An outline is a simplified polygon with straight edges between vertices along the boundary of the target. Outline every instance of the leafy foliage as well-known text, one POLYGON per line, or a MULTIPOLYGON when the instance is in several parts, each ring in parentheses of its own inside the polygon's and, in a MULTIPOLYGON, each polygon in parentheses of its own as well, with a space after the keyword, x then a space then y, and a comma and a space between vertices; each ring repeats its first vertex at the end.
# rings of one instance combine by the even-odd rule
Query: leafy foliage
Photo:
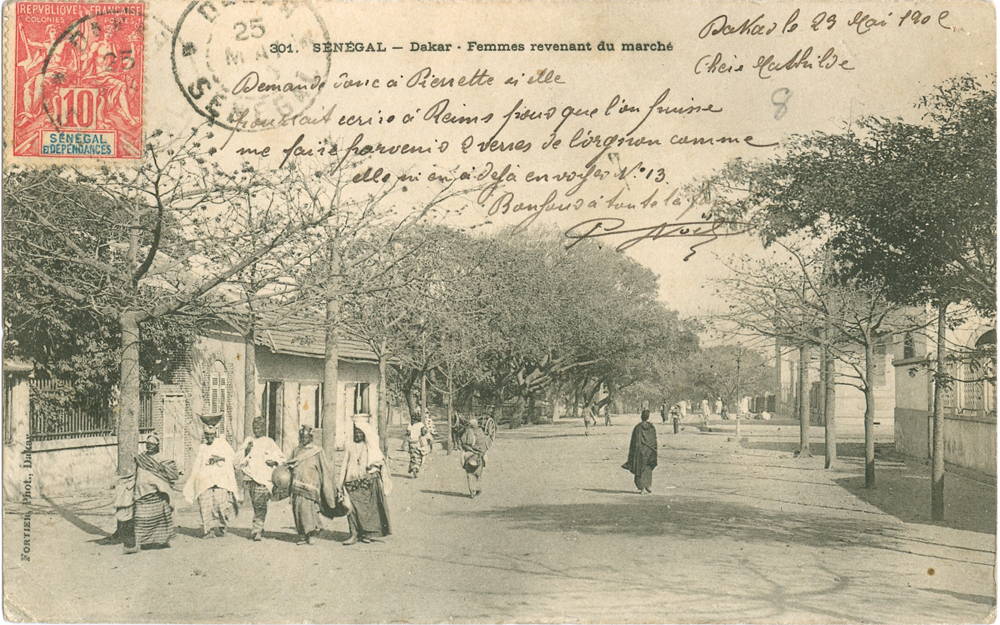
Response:
MULTIPOLYGON (((79 402, 111 399, 118 382, 121 359, 121 334, 116 309, 126 297, 125 285, 113 279, 108 270, 125 271, 123 250, 128 244, 128 229, 122 226, 124 210, 87 180, 75 179, 55 169, 12 172, 5 181, 3 269, 4 327, 4 355, 30 362, 44 375, 73 383, 61 387, 67 401, 79 402), (55 231, 56 226, 72 234, 75 249, 69 249, 55 231)), ((173 315, 144 322, 139 360, 144 384, 148 384, 152 376, 165 376, 175 364, 175 355, 184 353, 194 340, 195 318, 173 315)))
POLYGON ((903 304, 970 302, 985 314, 996 314, 996 87, 985 88, 975 79, 967 75, 947 82, 917 104, 925 112, 922 125, 869 116, 841 135, 818 133, 793 139, 786 155, 764 164, 732 163, 716 180, 721 209, 753 221, 767 244, 796 231, 823 239, 835 262, 831 267, 844 279, 872 280, 886 286, 888 299, 903 304))

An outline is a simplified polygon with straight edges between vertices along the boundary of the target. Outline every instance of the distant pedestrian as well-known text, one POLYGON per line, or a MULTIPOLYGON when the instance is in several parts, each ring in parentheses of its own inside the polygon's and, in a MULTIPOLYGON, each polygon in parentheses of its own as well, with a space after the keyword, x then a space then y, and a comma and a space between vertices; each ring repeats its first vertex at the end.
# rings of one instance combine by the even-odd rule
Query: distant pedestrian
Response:
POLYGON ((336 506, 337 496, 332 469, 323 449, 313 443, 313 429, 303 425, 299 432, 299 444, 288 464, 292 474, 291 488, 293 517, 297 533, 297 545, 312 544, 312 537, 322 529, 320 514, 331 517, 336 506))
POLYGON ((426 425, 417 415, 413 416, 411 424, 407 429, 407 440, 409 455, 409 463, 408 472, 413 478, 417 478, 425 456, 430 453, 430 445, 429 441, 431 435, 426 425))
POLYGON ((589 436, 589 427, 592 425, 596 426, 597 418, 597 408, 595 403, 591 402, 587 406, 584 411, 584 416, 583 414, 585 429, 585 435, 589 436))
POLYGON ((428 432, 427 443, 427 449, 425 456, 430 454, 433 450, 433 445, 434 439, 437 435, 436 426, 429 410, 426 418, 423 422, 426 427, 428 432))
POLYGON ((370 542, 372 537, 390 535, 391 529, 386 496, 392 491, 388 467, 379 446, 378 434, 372 426, 364 421, 357 421, 354 425, 353 441, 347 443, 338 482, 338 490, 348 509, 348 519, 351 536, 342 544, 351 545, 360 542, 370 542))
POLYGON ((468 425, 460 440, 460 444, 462 451, 462 466, 466 473, 470 497, 473 498, 482 493, 482 475, 486 462, 486 455, 491 445, 492 441, 478 425, 478 419, 471 417, 468 425))
POLYGON ((223 537, 231 521, 237 514, 238 501, 242 499, 242 492, 237 487, 234 469, 234 453, 232 447, 223 439, 218 436, 219 432, 218 425, 222 415, 201 417, 204 424, 204 439, 197 452, 184 492, 185 497, 190 504, 198 501, 205 538, 223 537))
POLYGON ((603 424, 606 426, 612 426, 611 417, 611 406, 609 402, 604 408, 605 423, 603 424))
POLYGON ((258 417, 253 420, 252 426, 253 436, 248 436, 237 450, 235 464, 245 477, 244 483, 248 489, 254 512, 251 535, 251 540, 258 541, 262 539, 267 512, 273 486, 271 478, 274 468, 286 462, 285 456, 274 440, 267 436, 266 422, 263 418, 258 417))
POLYGON ((668 412, 667 405, 664 401, 661 405, 660 411, 662 423, 667 423, 667 418, 668 412))
POLYGON ((729 415, 727 407, 725 403, 724 402, 721 406, 720 412, 720 416, 723 420, 727 420, 729 419, 729 415))
POLYGON ((641 414, 641 422, 633 428, 627 461, 622 467, 634 474, 634 482, 640 494, 651 493, 652 477, 652 471, 657 465, 657 443, 655 427, 649 421, 649 410, 643 410, 641 414))

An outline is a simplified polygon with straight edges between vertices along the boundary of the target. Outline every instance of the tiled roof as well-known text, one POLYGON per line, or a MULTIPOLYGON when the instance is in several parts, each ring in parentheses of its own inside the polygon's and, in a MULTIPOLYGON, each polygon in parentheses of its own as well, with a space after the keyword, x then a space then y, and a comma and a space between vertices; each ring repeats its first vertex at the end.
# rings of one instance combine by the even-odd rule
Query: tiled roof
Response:
POLYGON ((32 365, 23 361, 15 359, 3 359, 3 369, 5 373, 29 373, 33 371, 32 365))
MULTIPOLYGON (((325 334, 321 323, 296 317, 279 319, 267 319, 261 325, 261 329, 254 334, 258 344, 269 348, 276 353, 318 358, 325 358, 325 334)), ((342 331, 338 344, 338 356, 340 360, 351 361, 377 362, 377 355, 367 344, 347 331, 342 331)))

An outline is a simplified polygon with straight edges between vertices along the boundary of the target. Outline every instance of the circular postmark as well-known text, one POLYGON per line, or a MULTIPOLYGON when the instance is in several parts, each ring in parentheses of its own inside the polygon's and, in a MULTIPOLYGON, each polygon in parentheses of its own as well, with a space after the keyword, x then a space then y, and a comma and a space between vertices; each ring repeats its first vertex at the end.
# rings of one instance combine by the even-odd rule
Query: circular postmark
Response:
POLYGON ((219 126, 234 131, 258 131, 271 129, 307 111, 313 104, 325 84, 331 65, 329 34, 321 17, 310 3, 301 1, 195 0, 188 5, 174 30, 171 47, 171 62, 175 81, 188 102, 198 113, 219 126))

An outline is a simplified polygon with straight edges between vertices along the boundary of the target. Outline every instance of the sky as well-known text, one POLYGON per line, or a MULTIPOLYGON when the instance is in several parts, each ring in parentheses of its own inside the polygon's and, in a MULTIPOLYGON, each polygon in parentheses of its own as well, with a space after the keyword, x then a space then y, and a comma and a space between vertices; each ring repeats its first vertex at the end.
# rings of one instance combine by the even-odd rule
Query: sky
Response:
MULTIPOLYGON (((512 193, 512 203, 541 204, 554 192, 557 203, 585 199, 584 206, 542 214, 535 223, 568 229, 585 220, 612 217, 639 228, 677 220, 683 209, 670 206, 643 208, 637 205, 655 191, 660 200, 736 158, 770 158, 780 154, 783 142, 792 134, 839 131, 865 114, 917 119, 916 101, 939 83, 967 72, 982 77, 996 72, 995 11, 985 2, 883 3, 596 2, 384 3, 327 3, 285 12, 280 6, 221 5, 211 21, 179 2, 152 0, 147 4, 145 127, 182 129, 202 123, 205 103, 190 96, 197 81, 262 118, 277 118, 282 107, 329 122, 324 124, 215 133, 216 159, 229 167, 248 157, 257 167, 276 167, 301 133, 303 147, 316 149, 324 138, 344 149, 363 133, 361 144, 429 146, 429 154, 371 156, 369 166, 419 174, 392 201, 401 209, 418 206, 442 186, 429 176, 507 170, 515 175, 480 203, 469 197, 449 204, 445 222, 476 229, 514 226, 530 213, 502 212, 501 195, 512 193), (251 71, 262 83, 309 85, 316 74, 326 85, 303 100, 232 92, 251 71), (590 162, 606 172, 604 180, 589 179, 574 196, 567 195, 571 182, 528 182, 528 173, 585 172, 590 162), (660 144, 571 148, 577 131, 582 136, 644 137, 660 144), (382 45, 387 52, 314 54, 308 48, 329 41, 382 45), (676 145, 675 138, 748 137, 768 148, 740 144, 676 145), (590 52, 531 51, 533 44, 592 43, 590 52), (469 51, 470 42, 524 44, 524 52, 469 51), (624 52, 623 42, 670 43, 671 51, 624 52), (413 44, 452 44, 448 51, 412 52, 413 44), (716 56, 741 72, 711 72, 707 69, 716 56), (649 111, 657 102, 664 107, 701 107, 696 113, 649 111), (466 78, 466 85, 433 86, 433 78, 466 78), (293 54, 268 53, 268 47, 279 42, 299 50, 293 54), (608 200, 618 194, 635 208, 609 208, 608 200), (510 149, 478 150, 491 136, 510 149), (744 22, 767 27, 753 35, 738 31, 744 22), (237 152, 267 148, 272 152, 266 159, 237 152), (469 86, 477 74, 493 76, 493 83, 469 86), (425 118, 436 105, 454 117, 425 118), (640 165, 645 169, 621 181, 615 175, 640 165), (595 50, 601 41, 617 45, 615 52, 595 50), (543 147, 554 131, 562 145, 543 147), (369 125, 349 124, 351 117, 373 120, 369 125), (526 152, 513 147, 517 141, 532 144, 526 152), (426 81, 412 80, 424 69, 426 81), (568 107, 568 119, 556 128, 568 107)), ((740 254, 761 255, 761 246, 749 235, 720 238, 684 261, 689 245, 677 239, 642 242, 625 252, 660 276, 661 300, 686 316, 704 315, 722 307, 712 281, 726 275, 725 259, 740 254)), ((358 183, 349 192, 364 194, 375 188, 358 183)))

